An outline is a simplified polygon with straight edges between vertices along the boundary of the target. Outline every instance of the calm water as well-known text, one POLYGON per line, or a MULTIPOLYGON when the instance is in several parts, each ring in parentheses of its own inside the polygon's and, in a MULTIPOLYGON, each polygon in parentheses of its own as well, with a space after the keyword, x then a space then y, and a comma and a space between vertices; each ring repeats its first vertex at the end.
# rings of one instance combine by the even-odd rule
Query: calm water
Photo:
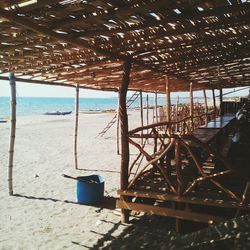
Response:
MULTIPOLYGON (((74 98, 61 98, 33 97, 17 97, 17 115, 21 116, 22 115, 39 115, 49 111, 67 111, 74 110, 74 102, 75 102, 74 98)), ((80 98, 79 105, 81 110, 98 110, 117 109, 117 98, 80 98)), ((9 97, 0 97, 0 118, 9 116, 10 105, 10 101, 9 97)), ((159 97, 158 104, 161 105, 165 104, 165 98, 159 97)), ((133 103, 132 107, 139 107, 139 98, 133 103)), ((154 98, 149 96, 149 104, 154 106, 154 98)), ((187 98, 180 99, 180 103, 189 102, 187 98)), ((144 98, 143 103, 146 104, 146 98, 144 98)), ((173 104, 175 101, 173 99, 173 104)))

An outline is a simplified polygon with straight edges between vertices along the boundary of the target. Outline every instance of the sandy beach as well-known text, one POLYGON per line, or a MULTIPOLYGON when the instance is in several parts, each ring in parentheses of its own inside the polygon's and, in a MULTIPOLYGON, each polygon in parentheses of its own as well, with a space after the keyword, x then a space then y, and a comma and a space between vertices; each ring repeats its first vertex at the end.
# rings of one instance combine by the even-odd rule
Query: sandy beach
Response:
MULTIPOLYGON (((220 242, 221 238, 230 234, 233 241, 232 246, 237 243, 240 249, 247 249, 242 246, 244 234, 238 239, 239 232, 236 228, 228 231, 227 222, 220 224, 214 229, 214 233, 208 232, 209 228, 202 231, 198 235, 182 236, 175 232, 175 222, 174 218, 165 217, 132 212, 130 224, 121 224, 119 210, 115 209, 116 192, 119 188, 120 178, 119 174, 120 166, 120 156, 116 154, 116 124, 102 137, 95 137, 113 117, 114 113, 80 113, 79 118, 78 159, 80 171, 74 169, 73 151, 74 115, 64 116, 21 116, 17 118, 17 123, 14 168, 14 196, 9 196, 7 177, 9 134, 9 122, 0 124, 0 179, 1 183, 0 196, 0 250, 23 249, 27 250, 69 249, 163 249, 186 249, 192 242, 193 246, 202 246, 206 242, 220 242), (101 204, 94 206, 81 205, 76 202, 75 191, 75 181, 62 177, 62 173, 73 176, 83 176, 93 174, 99 174, 105 178, 105 197, 101 204)), ((139 126, 139 110, 129 110, 129 129, 139 126)), ((239 218, 243 232, 249 229, 249 217, 239 218)), ((133 148, 130 152, 132 160, 136 155, 133 148)), ((149 122, 152 122, 152 110, 150 110, 149 122)), ((192 224, 190 230, 194 231, 198 229, 192 224)), ((231 249, 230 242, 222 241, 229 244, 231 249)), ((235 225, 236 221, 230 224, 235 225)))
MULTIPOLYGON (((8 162, 9 128, 10 122, 0 125, 0 163, 1 167, 0 176, 1 183, 0 198, 0 249, 85 249, 96 247, 98 241, 119 221, 120 217, 114 210, 116 193, 120 182, 119 177, 120 157, 116 153, 116 124, 102 137, 95 137, 113 117, 115 113, 85 114, 80 113, 79 117, 78 156, 80 170, 74 170, 73 151, 74 115, 66 116, 22 116, 17 118, 17 123, 14 168, 14 196, 8 196, 7 170, 8 162), (95 207, 77 204, 75 196, 75 181, 61 177, 63 173, 73 176, 96 174, 102 175, 105 179, 105 199, 103 204, 95 207)), ((139 116, 139 111, 130 112, 131 128, 137 125, 133 116, 139 116)), ((120 225, 120 230, 117 225, 116 234, 125 226, 120 225)))

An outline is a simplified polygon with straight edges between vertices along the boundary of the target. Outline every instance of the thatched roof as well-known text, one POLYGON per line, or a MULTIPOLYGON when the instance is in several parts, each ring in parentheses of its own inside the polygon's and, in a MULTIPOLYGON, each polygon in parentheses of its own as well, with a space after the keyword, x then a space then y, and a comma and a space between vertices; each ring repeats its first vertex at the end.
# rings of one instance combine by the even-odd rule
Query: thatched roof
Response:
POLYGON ((250 75, 250 4, 240 0, 178 0, 174 1, 152 0, 45 0, 14 0, 10 1, 2 0, 0 4, 0 65, 1 73, 14 71, 18 77, 51 82, 73 84, 80 83, 82 87, 102 89, 117 89, 121 82, 123 60, 132 56, 133 65, 129 89, 139 89, 164 92, 165 88, 165 74, 170 77, 171 89, 175 91, 188 89, 188 84, 192 80, 195 89, 208 88, 232 87, 249 85, 250 75))

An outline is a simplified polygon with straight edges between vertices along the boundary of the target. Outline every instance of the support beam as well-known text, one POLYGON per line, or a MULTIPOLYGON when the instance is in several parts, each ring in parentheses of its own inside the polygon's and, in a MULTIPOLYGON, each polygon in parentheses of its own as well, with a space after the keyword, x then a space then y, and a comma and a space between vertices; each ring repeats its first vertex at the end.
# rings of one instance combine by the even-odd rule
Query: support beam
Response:
MULTIPOLYGON (((141 127, 145 126, 144 125, 143 118, 143 102, 142 91, 140 91, 140 113, 141 123, 141 127)), ((143 145, 143 138, 141 138, 141 145, 143 145)), ((141 136, 143 136, 143 129, 141 132, 141 136)))
POLYGON ((157 90, 155 93, 155 122, 158 123, 158 101, 157 90))
POLYGON ((146 100, 146 117, 147 125, 149 125, 149 97, 147 93, 146 100))
POLYGON ((223 98, 223 90, 221 87, 220 92, 220 115, 223 116, 224 114, 223 98))
POLYGON ((75 169, 78 169, 78 165, 77 152, 77 147, 78 131, 78 126, 79 110, 79 84, 77 84, 76 88, 75 105, 75 121, 74 138, 74 155, 75 169))
POLYGON ((190 82, 190 91, 189 89, 190 95, 190 118, 191 116, 190 124, 190 128, 193 129, 193 121, 194 111, 193 96, 193 84, 194 83, 190 82))
MULTIPOLYGON (((181 161, 180 144, 180 140, 178 139, 176 140, 175 149, 175 166, 176 170, 177 184, 177 193, 178 197, 181 197, 183 192, 183 183, 181 167, 181 161)), ((176 231, 179 232, 181 231, 181 223, 180 219, 176 218, 176 231)), ((177 209, 179 208, 179 204, 175 204, 177 209)))
MULTIPOLYGON (((179 96, 177 96, 176 100, 176 104, 175 113, 176 111, 175 116, 175 121, 178 122, 178 116, 179 102, 179 96)), ((179 128, 178 127, 178 123, 176 123, 176 132, 178 132, 179 128)))
POLYGON ((193 84, 194 83, 190 82, 190 90, 189 88, 190 96, 190 116, 193 116, 194 112, 193 114, 194 110, 194 108, 193 104, 194 106, 193 101, 193 84))
POLYGON ((212 89, 213 100, 213 104, 215 115, 216 117, 217 115, 217 109, 216 102, 215 91, 216 90, 212 89))
POLYGON ((119 109, 119 94, 118 96, 117 111, 117 155, 120 155, 120 124, 119 109))
MULTIPOLYGON (((149 97, 147 93, 146 98, 146 125, 149 125, 149 97)), ((147 131, 147 135, 149 133, 148 129, 147 131)), ((150 140, 147 140, 147 144, 149 141, 150 140)))
MULTIPOLYGON (((129 158, 129 152, 128 131, 128 121, 126 103, 127 93, 130 79, 131 63, 131 58, 128 59, 124 61, 123 70, 123 76, 121 86, 119 89, 119 114, 120 118, 121 138, 121 165, 120 184, 121 190, 125 190, 127 188, 128 184, 128 180, 129 158)), ((129 219, 129 211, 124 209, 122 209, 121 220, 123 222, 127 222, 129 219)))
POLYGON ((171 107, 170 92, 169 80, 168 76, 165 77, 166 93, 166 120, 169 122, 171 119, 171 107))
POLYGON ((13 195, 13 170, 14 150, 15 141, 16 123, 16 86, 14 73, 10 73, 9 78, 10 82, 11 94, 11 122, 10 135, 9 154, 8 176, 8 183, 9 191, 9 195, 13 195))
MULTIPOLYGON (((27 79, 15 77, 15 82, 19 82, 30 83, 44 85, 58 86, 74 88, 75 87, 74 84, 66 83, 55 82, 51 81, 37 80, 27 79)), ((87 86, 81 86, 80 84, 79 88, 84 89, 94 90, 101 91, 108 91, 117 92, 117 89, 115 88, 98 88, 87 86)), ((9 78, 4 76, 0 76, 0 80, 8 81, 9 79, 9 78)))
MULTIPOLYGON (((208 112, 208 107, 207 98, 206 91, 207 90, 203 89, 204 100, 205 106, 205 111, 206 115, 208 112)), ((208 122, 208 115, 207 115, 206 116, 206 125, 208 122)))

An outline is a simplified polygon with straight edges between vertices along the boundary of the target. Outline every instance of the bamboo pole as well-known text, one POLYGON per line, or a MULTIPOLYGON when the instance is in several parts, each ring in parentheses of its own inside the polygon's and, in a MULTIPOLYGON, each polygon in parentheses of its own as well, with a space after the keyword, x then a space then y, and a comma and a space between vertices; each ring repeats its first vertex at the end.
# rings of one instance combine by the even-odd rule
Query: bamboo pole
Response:
POLYGON ((190 86, 190 116, 193 116, 193 110, 194 112, 193 107, 193 85, 191 81, 190 86))
POLYGON ((171 119, 171 106, 170 93, 169 80, 168 76, 165 77, 166 93, 166 120, 169 122, 171 119))
MULTIPOLYGON (((145 126, 144 125, 143 118, 143 104, 142 91, 140 91, 140 113, 141 123, 141 127, 145 126)), ((143 138, 141 138, 141 146, 143 143, 143 138)), ((143 136, 143 131, 141 131, 141 135, 143 136)))
MULTIPOLYGON (((179 102, 179 96, 177 96, 176 103, 176 111, 175 118, 176 122, 177 122, 178 122, 178 114, 179 102)), ((178 132, 178 124, 179 123, 176 123, 176 132, 178 132)))
POLYGON ((158 122, 158 105, 157 94, 157 90, 155 93, 155 120, 157 124, 158 122))
POLYGON ((220 115, 223 116, 224 114, 223 100, 223 91, 221 87, 220 92, 220 115))
POLYGON ((192 130, 193 122, 194 109, 193 102, 193 84, 194 83, 190 82, 190 92, 189 90, 190 94, 190 116, 191 118, 190 123, 190 127, 192 130))
POLYGON ((149 97, 147 93, 146 100, 146 116, 147 126, 149 123, 149 97))
MULTIPOLYGON (((175 159, 177 182, 177 194, 179 198, 182 194, 183 188, 183 182, 181 170, 181 162, 180 145, 180 141, 181 140, 177 139, 175 145, 175 159)), ((176 219, 176 231, 179 232, 181 231, 181 220, 177 218, 176 219)), ((177 210, 179 208, 179 204, 177 202, 176 207, 177 210)))
POLYGON ((213 101, 214 110, 215 114, 215 118, 217 115, 217 109, 216 104, 215 91, 216 90, 212 89, 213 101))
MULTIPOLYGON (((146 98, 146 124, 149 125, 149 97, 147 93, 146 98)), ((148 129, 147 131, 147 135, 149 133, 148 129)), ((149 141, 147 138, 147 143, 149 141)))
POLYGON ((208 107, 207 98, 206 91, 207 90, 203 89, 204 98, 205 106, 206 120, 206 125, 208 122, 208 114, 207 116, 208 112, 208 107))
MULTIPOLYGON (((121 86, 119 89, 119 114, 120 118, 121 140, 121 163, 120 184, 121 190, 125 190, 127 188, 128 184, 128 180, 129 160, 129 152, 128 131, 128 121, 126 104, 126 100, 129 82, 130 80, 131 62, 131 58, 125 60, 123 66, 123 74, 121 86)), ((125 209, 122 209, 121 214, 121 221, 124 222, 128 222, 129 218, 129 211, 125 209)), ((120 199, 123 199, 122 195, 120 199)))
POLYGON ((16 86, 14 73, 11 72, 9 76, 11 92, 11 122, 10 135, 9 152, 9 156, 8 175, 8 179, 9 195, 13 195, 13 170, 14 150, 15 141, 16 123, 16 86))
POLYGON ((75 169, 78 169, 78 165, 77 152, 77 148, 78 132, 78 128, 79 112, 79 82, 76 87, 75 105, 75 121, 74 138, 74 155, 75 169))
POLYGON ((119 96, 118 94, 118 99, 117 114, 117 155, 120 155, 120 128, 119 130, 120 126, 119 109, 119 96))

